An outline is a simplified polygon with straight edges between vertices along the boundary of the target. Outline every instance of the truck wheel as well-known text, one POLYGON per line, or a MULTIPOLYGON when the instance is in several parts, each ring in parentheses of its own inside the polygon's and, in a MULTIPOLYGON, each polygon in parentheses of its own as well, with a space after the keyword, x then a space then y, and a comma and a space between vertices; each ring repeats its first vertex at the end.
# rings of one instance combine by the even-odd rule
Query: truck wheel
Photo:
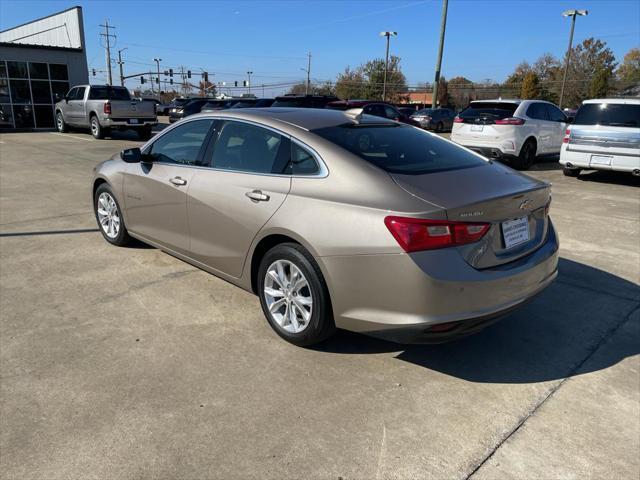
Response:
POLYGON ((99 139, 103 139, 105 135, 105 132, 103 128, 100 124, 97 116, 93 115, 91 118, 90 124, 91 128, 91 133, 94 138, 99 139))
POLYGON ((65 133, 68 132, 68 127, 64 120, 63 116, 61 112, 57 112, 56 117, 56 125, 57 131, 61 133, 65 133))
POLYGON ((578 177, 581 171, 581 169, 575 168, 571 168, 563 167, 563 173, 565 176, 572 177, 578 177))
POLYGON ((136 132, 138 136, 141 140, 148 140, 151 138, 152 134, 152 129, 149 125, 144 127, 139 129, 138 128, 136 132))

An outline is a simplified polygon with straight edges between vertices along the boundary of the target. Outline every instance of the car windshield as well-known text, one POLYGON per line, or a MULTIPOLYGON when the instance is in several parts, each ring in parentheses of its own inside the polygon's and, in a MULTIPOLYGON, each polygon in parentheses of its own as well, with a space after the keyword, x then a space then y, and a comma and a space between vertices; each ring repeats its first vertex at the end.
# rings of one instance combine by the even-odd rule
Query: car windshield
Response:
POLYGON ((338 126, 317 129, 312 132, 390 173, 416 175, 485 165, 487 162, 477 155, 467 151, 448 141, 432 135, 422 130, 401 124, 379 125, 359 125, 347 124, 338 126))
POLYGON ((99 86, 92 86, 90 89, 89 99, 94 100, 132 100, 129 92, 125 87, 99 86))
POLYGON ((581 106, 575 117, 574 124, 581 125, 601 125, 621 127, 632 127, 636 128, 640 127, 640 104, 594 103, 588 103, 581 106))
POLYGON ((492 120, 504 119, 512 116, 518 107, 518 103, 498 102, 473 102, 461 112, 460 111, 459 117, 463 119, 480 118, 486 118, 492 120))
POLYGON ((420 116, 432 115, 434 110, 432 109, 422 109, 418 111, 413 115, 420 116))
POLYGON ((241 108, 248 108, 252 107, 256 104, 257 100, 242 100, 235 103, 230 107, 234 109, 241 108))

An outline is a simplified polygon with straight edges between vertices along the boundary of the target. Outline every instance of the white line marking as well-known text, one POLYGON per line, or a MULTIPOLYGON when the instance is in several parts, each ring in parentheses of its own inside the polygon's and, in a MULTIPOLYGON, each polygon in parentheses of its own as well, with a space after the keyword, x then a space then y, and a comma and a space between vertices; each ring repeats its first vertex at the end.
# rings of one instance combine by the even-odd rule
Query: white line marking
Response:
POLYGON ((80 137, 73 136, 68 134, 64 134, 57 132, 47 132, 50 134, 58 136, 65 139, 72 139, 88 141, 93 142, 94 140, 92 139, 80 137))

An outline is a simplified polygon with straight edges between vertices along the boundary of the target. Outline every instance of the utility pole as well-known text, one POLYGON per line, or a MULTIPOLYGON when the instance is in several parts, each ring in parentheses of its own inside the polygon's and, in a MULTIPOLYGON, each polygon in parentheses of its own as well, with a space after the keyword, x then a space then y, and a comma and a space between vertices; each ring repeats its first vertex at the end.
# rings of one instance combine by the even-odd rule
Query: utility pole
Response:
POLYGON ((576 16, 584 16, 588 15, 588 10, 567 10, 561 14, 565 17, 572 17, 570 32, 569 42, 566 57, 564 73, 563 78, 559 100, 559 107, 562 108, 562 105, 566 81, 570 59, 576 16))
POLYGON ((311 59, 311 54, 312 53, 308 52, 308 60, 307 75, 306 90, 306 94, 307 96, 310 92, 310 79, 311 59))
POLYGON ((163 60, 160 58, 153 58, 154 62, 156 62, 157 66, 157 71, 158 87, 158 91, 159 93, 158 97, 160 98, 160 90, 161 92, 160 83, 160 62, 163 60))
POLYGON ((108 19, 106 19, 104 25, 98 25, 106 30, 104 33, 100 33, 100 36, 105 38, 106 43, 105 47, 106 51, 106 60, 108 76, 108 81, 109 85, 113 85, 112 78, 112 74, 111 61, 110 50, 111 46, 110 41, 111 38, 116 38, 116 35, 110 34, 109 29, 115 29, 115 27, 108 24, 108 19))
POLYGON ((123 66, 124 62, 122 60, 121 53, 128 48, 124 48, 119 50, 118 51, 118 61, 120 76, 120 80, 121 86, 125 86, 124 81, 123 66))
POLYGON ((152 72, 148 72, 149 77, 150 81, 152 96, 155 95, 154 85, 152 72))
POLYGON ((397 32, 386 31, 380 33, 380 36, 386 37, 386 53, 384 73, 382 101, 386 101, 386 88, 388 68, 389 57, 390 37, 393 36, 397 36, 397 32))
POLYGON ((253 73, 253 71, 247 71, 248 79, 248 92, 250 95, 251 91, 251 76, 253 73))
POLYGON ((437 108, 438 94, 438 89, 441 71, 441 67, 444 44, 445 36, 446 25, 448 5, 448 0, 443 0, 443 6, 441 22, 440 40, 435 75, 435 81, 433 90, 432 103, 432 108, 437 108))

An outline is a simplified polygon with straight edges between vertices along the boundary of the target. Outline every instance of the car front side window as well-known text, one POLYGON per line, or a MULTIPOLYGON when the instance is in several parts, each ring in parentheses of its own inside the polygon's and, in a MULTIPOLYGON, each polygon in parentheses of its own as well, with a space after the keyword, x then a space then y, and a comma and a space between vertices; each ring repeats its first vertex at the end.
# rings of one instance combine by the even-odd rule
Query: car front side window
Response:
POLYGON ((551 121, 560 122, 566 122, 567 119, 565 114, 559 109, 553 105, 547 104, 546 107, 549 118, 551 121))
POLYGON ((196 165, 205 140, 214 120, 210 119, 203 119, 188 122, 175 128, 163 135, 151 145, 149 153, 154 162, 162 162, 186 165, 196 165))
POLYGON ((217 169, 267 174, 272 173, 281 173, 290 159, 290 153, 288 142, 285 138, 271 130, 243 122, 225 121, 221 129, 214 147, 210 166, 217 169))

